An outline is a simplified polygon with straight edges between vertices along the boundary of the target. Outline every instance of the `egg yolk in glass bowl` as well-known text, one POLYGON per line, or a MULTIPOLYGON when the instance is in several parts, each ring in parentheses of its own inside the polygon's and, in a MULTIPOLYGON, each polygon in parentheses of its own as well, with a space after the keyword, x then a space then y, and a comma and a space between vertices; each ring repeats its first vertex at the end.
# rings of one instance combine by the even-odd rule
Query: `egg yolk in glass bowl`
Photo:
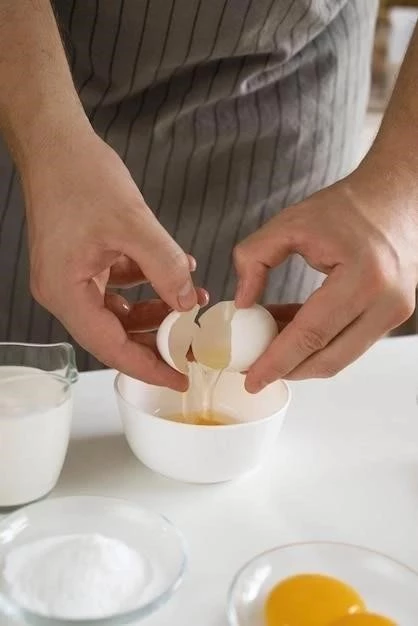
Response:
MULTIPOLYGON (((266 626, 321 626, 337 624, 340 617, 366 611, 363 600, 355 590, 339 580, 319 574, 304 574, 291 577, 283 581, 273 588, 268 596, 265 606, 265 616, 266 626)), ((354 626, 356 622, 352 624, 348 621, 348 626, 354 626)), ((384 622, 382 626, 387 626, 384 622)))
POLYGON ((288 578, 274 587, 268 596, 265 605, 265 616, 266 626, 397 626, 392 620, 376 614, 367 612, 364 602, 359 594, 352 587, 341 581, 321 574, 303 574, 288 578))

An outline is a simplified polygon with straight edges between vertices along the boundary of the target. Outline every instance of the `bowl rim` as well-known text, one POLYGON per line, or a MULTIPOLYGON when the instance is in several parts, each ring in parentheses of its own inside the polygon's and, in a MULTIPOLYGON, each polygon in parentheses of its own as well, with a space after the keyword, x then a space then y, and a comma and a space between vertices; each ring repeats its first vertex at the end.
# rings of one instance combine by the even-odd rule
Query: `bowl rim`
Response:
MULTIPOLYGON (((119 381, 122 377, 135 379, 119 371, 115 377, 113 385, 115 394, 125 405, 140 412, 142 417, 154 421, 163 422, 175 428, 183 428, 191 430, 197 430, 201 432, 212 431, 216 428, 216 431, 227 431, 236 429, 253 428, 258 425, 272 421, 278 417, 283 415, 288 409, 292 400, 292 390, 287 381, 280 379, 271 384, 281 383, 287 393, 286 400, 282 407, 275 412, 262 418, 246 422, 236 422, 228 424, 223 424, 221 428, 217 425, 206 425, 203 427, 197 424, 191 424, 184 422, 177 422, 162 418, 158 415, 145 412, 124 397, 119 387, 119 381)), ((151 384, 138 380, 140 384, 151 386, 151 384)))
POLYGON ((178 542, 182 557, 175 576, 167 588, 154 598, 139 608, 104 617, 89 619, 74 619, 50 617, 25 609, 7 595, 0 590, 0 615, 9 616, 22 621, 29 626, 120 626, 139 621, 149 616, 161 607, 167 603, 183 582, 189 561, 187 544, 184 536, 177 527, 168 518, 163 515, 129 500, 122 498, 83 494, 84 495, 65 496, 40 500, 22 507, 0 520, 0 532, 8 527, 23 512, 48 505, 59 506, 64 503, 91 501, 101 502, 108 504, 128 506, 149 516, 153 517, 170 529, 178 542))
POLYGON ((279 545, 261 552, 245 562, 238 570, 234 576, 228 588, 227 595, 226 612, 229 626, 241 626, 237 620, 233 600, 233 595, 238 582, 245 571, 258 560, 268 555, 279 552, 296 548, 311 547, 317 546, 321 547, 340 548, 356 551, 380 558, 405 571, 404 572, 412 575, 418 577, 418 571, 396 559, 382 552, 357 544, 335 541, 322 541, 310 541, 292 542, 285 544, 279 545))

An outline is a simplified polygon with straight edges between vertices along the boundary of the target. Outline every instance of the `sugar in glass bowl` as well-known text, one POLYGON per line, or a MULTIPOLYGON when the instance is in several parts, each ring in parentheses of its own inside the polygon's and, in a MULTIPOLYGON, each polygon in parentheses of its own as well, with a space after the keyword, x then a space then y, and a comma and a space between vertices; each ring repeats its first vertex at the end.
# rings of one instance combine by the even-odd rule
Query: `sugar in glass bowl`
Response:
POLYGON ((0 624, 2 615, 12 620, 32 626, 113 626, 135 623, 150 615, 167 602, 180 585, 186 569, 186 553, 184 539, 176 528, 162 516, 129 502, 112 498, 81 496, 44 500, 20 509, 0 522, 0 624), (129 609, 119 613, 92 619, 70 619, 57 615, 53 617, 38 613, 18 603, 15 595, 5 579, 4 565, 6 558, 15 548, 48 538, 84 535, 94 534, 120 541, 142 558, 145 565, 145 585, 129 609))

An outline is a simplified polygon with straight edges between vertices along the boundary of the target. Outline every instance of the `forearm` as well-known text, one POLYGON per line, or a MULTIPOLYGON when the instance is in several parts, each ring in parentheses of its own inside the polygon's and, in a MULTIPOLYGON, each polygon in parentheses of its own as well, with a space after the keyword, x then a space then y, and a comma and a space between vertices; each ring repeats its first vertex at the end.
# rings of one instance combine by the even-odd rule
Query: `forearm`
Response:
POLYGON ((397 80, 394 91, 383 119, 381 127, 373 146, 366 160, 370 162, 382 172, 389 183, 394 186, 394 191, 398 193, 405 192, 414 198, 414 203, 418 198, 418 27, 417 25, 397 80))
POLYGON ((1 0, 0 8, 0 128, 20 169, 27 167, 32 158, 37 158, 50 147, 61 142, 64 134, 76 124, 87 125, 87 121, 73 83, 70 71, 53 12, 49 0, 1 0))

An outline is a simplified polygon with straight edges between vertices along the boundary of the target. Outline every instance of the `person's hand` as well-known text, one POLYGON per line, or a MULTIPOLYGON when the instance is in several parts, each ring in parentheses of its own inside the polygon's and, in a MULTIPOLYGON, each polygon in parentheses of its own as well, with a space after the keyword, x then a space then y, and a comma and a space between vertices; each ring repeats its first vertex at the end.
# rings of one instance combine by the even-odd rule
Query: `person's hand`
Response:
POLYGON ((37 301, 55 315, 78 342, 104 364, 147 382, 180 390, 187 389, 187 379, 164 363, 150 346, 150 336, 128 333, 133 323, 137 330, 155 329, 169 309, 187 310, 206 298, 205 292, 195 290, 190 273, 195 264, 164 230, 146 204, 126 168, 115 152, 91 131, 84 128, 81 132, 74 130, 69 138, 45 147, 22 173, 27 208, 30 262, 30 280, 32 292, 37 301), (163 302, 138 304, 131 310, 126 302, 117 296, 106 293, 107 284, 124 287, 146 281, 151 283, 163 302))
POLYGON ((415 291, 418 279, 418 207, 412 200, 406 202, 400 189, 388 178, 380 178, 365 166, 342 181, 283 211, 238 245, 233 255, 239 280, 236 297, 237 307, 247 307, 255 303, 262 293, 269 270, 281 263, 292 253, 300 254, 313 267, 327 275, 323 285, 300 307, 276 307, 275 316, 280 318, 281 309, 287 317, 277 338, 249 371, 246 378, 246 389, 251 392, 257 392, 276 379, 283 378, 295 380, 333 376, 357 358, 379 338, 404 321, 413 313, 415 305, 415 291))
MULTIPOLYGON (((130 287, 148 282, 145 277, 141 278, 140 273, 135 271, 136 278, 135 283, 131 281, 132 276, 127 267, 132 264, 125 258, 115 264, 111 269, 95 279, 99 289, 104 295, 104 303, 107 308, 116 315, 131 340, 151 348, 155 354, 159 356, 156 344, 156 332, 164 319, 173 310, 167 303, 160 299, 153 299, 131 303, 119 293, 114 292, 109 288, 114 287, 121 289, 130 287)), ((196 289, 199 305, 204 306, 208 304, 209 298, 207 291, 201 288, 196 289)), ((194 271, 196 267, 196 260, 188 254, 190 270, 194 271)))

